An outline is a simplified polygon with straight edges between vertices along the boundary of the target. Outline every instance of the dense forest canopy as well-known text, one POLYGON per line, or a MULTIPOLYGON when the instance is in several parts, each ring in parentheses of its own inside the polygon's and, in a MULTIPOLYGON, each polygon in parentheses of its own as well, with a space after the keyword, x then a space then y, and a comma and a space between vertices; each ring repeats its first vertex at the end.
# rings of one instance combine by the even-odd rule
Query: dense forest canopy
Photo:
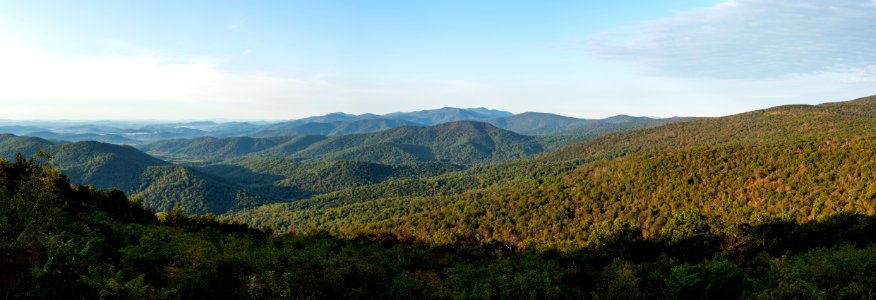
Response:
POLYGON ((675 123, 651 128, 608 134, 519 161, 475 168, 430 178, 393 180, 336 191, 293 202, 273 204, 234 212, 231 216, 259 226, 269 226, 279 230, 305 231, 316 228, 341 234, 374 229, 413 233, 420 238, 439 242, 455 236, 471 235, 487 241, 509 242, 519 246, 574 248, 588 245, 590 236, 609 223, 621 223, 643 228, 647 237, 654 234, 666 224, 669 215, 682 209, 695 209, 733 225, 743 224, 760 217, 793 219, 800 222, 820 219, 844 212, 873 214, 875 209, 874 160, 876 121, 876 98, 814 106, 784 106, 726 117, 675 123))
MULTIPOLYGON (((711 298, 871 298, 876 278, 876 96, 845 102, 782 106, 724 117, 682 120, 588 137, 573 144, 561 137, 521 135, 483 122, 465 121, 428 126, 404 126, 373 133, 331 136, 201 138, 157 142, 144 147, 173 157, 175 164, 154 157, 135 148, 96 142, 57 142, 31 137, 0 135, 0 187, 3 262, 0 290, 11 298, 54 298, 72 295, 81 298, 711 298)), ((518 117, 519 121, 537 128, 540 122, 518 117)))
POLYGON ((464 235, 439 246, 416 241, 410 234, 395 234, 379 230, 343 238, 319 232, 278 235, 269 230, 253 229, 240 223, 218 220, 211 215, 184 216, 180 210, 155 214, 121 192, 71 185, 66 177, 37 159, 18 158, 15 162, 0 161, 0 251, 6 254, 1 262, 0 291, 7 299, 110 298, 114 299, 215 298, 707 298, 867 298, 876 284, 876 217, 859 214, 839 214, 802 224, 790 219, 764 218, 736 227, 696 210, 681 210, 671 215, 662 230, 646 238, 638 228, 619 225, 602 227, 589 246, 570 251, 542 250, 520 250, 501 242, 488 242, 464 235))

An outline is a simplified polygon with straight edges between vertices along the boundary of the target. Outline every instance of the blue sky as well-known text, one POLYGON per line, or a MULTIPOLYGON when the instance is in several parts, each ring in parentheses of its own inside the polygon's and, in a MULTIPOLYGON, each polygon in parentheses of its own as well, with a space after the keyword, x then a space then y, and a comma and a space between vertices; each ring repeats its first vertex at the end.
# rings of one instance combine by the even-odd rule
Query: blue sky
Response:
POLYGON ((351 113, 408 111, 448 106, 497 108, 514 112, 541 111, 579 117, 597 118, 620 114, 655 116, 718 116, 782 104, 840 101, 876 93, 876 6, 876 1, 696 0, 654 1, 264 1, 0 1, 0 119, 155 119, 178 120, 209 119, 289 119, 340 111, 351 113))

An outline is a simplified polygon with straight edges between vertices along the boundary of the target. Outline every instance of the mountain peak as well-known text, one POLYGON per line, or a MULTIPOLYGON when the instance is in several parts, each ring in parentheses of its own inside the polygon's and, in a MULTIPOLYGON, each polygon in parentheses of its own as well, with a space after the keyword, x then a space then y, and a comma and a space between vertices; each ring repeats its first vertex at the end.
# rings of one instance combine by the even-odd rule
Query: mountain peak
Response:
POLYGON ((427 125, 439 124, 448 122, 468 120, 480 121, 493 118, 513 115, 509 112, 480 108, 470 108, 468 109, 452 107, 443 107, 445 108, 408 112, 400 112, 387 114, 383 117, 396 118, 401 119, 427 125))
POLYGON ((357 115, 341 112, 333 112, 325 115, 326 116, 348 116, 352 117, 357 115))

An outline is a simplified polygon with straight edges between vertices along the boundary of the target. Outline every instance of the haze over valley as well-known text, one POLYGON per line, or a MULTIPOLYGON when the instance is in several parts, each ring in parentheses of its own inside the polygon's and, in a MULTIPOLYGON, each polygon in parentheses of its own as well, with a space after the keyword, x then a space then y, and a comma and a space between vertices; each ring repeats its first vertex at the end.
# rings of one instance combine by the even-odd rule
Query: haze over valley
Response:
POLYGON ((11 299, 859 299, 876 296, 876 67, 876 2, 868 0, 826 1, 743 0, 631 2, 361 1, 174 2, 161 0, 140 3, 54 2, 0 3, 0 254, 0 297, 11 299))

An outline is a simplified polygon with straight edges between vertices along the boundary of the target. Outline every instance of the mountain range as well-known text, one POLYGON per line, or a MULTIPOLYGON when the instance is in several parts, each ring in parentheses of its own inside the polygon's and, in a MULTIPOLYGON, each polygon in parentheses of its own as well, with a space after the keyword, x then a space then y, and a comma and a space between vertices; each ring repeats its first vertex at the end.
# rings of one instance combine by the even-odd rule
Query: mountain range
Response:
POLYGON ((51 158, 50 162, 69 177, 72 183, 91 185, 98 188, 114 188, 119 189, 130 195, 135 195, 141 198, 147 207, 160 211, 167 211, 176 206, 187 207, 189 212, 218 212, 237 207, 244 207, 260 200, 257 196, 237 185, 215 176, 204 173, 190 167, 173 165, 144 153, 132 147, 91 141, 55 143, 39 138, 8 135, 0 135, 0 157, 14 161, 19 153, 27 157, 33 157, 39 152, 48 153, 51 158))
POLYGON ((141 149, 153 155, 170 160, 197 162, 207 162, 227 159, 239 156, 265 156, 290 158, 302 161, 329 161, 342 160, 361 161, 395 165, 429 162, 439 162, 464 165, 482 164, 518 158, 545 151, 546 147, 538 137, 526 136, 498 128, 486 123, 470 121, 459 121, 430 126, 405 126, 372 133, 331 136, 303 135, 287 137, 252 138, 248 137, 181 139, 161 141, 140 146, 141 149))
MULTIPOLYGON (((227 213, 253 223, 281 228, 323 227, 348 220, 321 219, 314 215, 333 214, 350 206, 389 209, 408 201, 437 196, 444 201, 467 198, 474 194, 504 190, 516 195, 519 186, 541 185, 551 180, 562 186, 589 180, 570 175, 597 164, 612 164, 640 157, 645 154, 672 157, 683 151, 705 147, 743 147, 743 152, 749 149, 780 149, 801 140, 810 140, 866 138, 876 127, 873 97, 814 106, 794 105, 778 107, 718 118, 654 119, 620 116, 599 120, 583 120, 541 113, 525 113, 516 115, 485 109, 463 113, 451 108, 407 114, 401 123, 430 120, 439 124, 430 126, 405 125, 374 132, 330 135, 301 134, 290 136, 256 137, 202 137, 191 139, 167 139, 131 147, 91 141, 79 142, 62 142, 39 138, 8 135, 0 135, 0 154, 10 160, 19 152, 31 157, 41 150, 52 155, 52 163, 76 182, 102 188, 118 188, 143 200, 147 207, 163 211, 178 206, 191 213, 227 213), (580 131, 591 132, 574 138, 539 135, 523 135, 501 127, 532 133, 580 131), (456 121, 441 123, 449 117, 467 115, 476 116, 482 121, 456 121), (280 224, 273 218, 265 219, 264 215, 286 215, 280 224), (309 221, 300 223, 304 215, 309 221)), ((302 121, 303 127, 338 122, 387 121, 386 116, 331 114, 302 121)), ((178 133, 222 125, 214 122, 175 123, 178 133)), ((112 131, 115 127, 104 124, 78 125, 76 130, 112 131)), ((398 218, 420 218, 388 214, 383 226, 398 218)), ((625 192, 605 190, 606 194, 623 196, 625 192)), ((438 201, 426 206, 442 211, 438 201)), ((626 172, 621 165, 616 165, 616 172, 626 172)), ((647 161, 636 161, 635 166, 644 165, 647 161)), ((642 223, 648 227, 660 227, 649 223, 642 223)))
POLYGON ((441 237, 470 233, 486 241, 512 242, 517 245, 548 245, 552 248, 581 247, 594 240, 600 232, 623 224, 641 229, 646 236, 657 234, 667 223, 666 216, 682 210, 697 210, 731 224, 746 224, 753 218, 788 217, 800 222, 825 218, 840 213, 873 214, 876 210, 876 154, 876 96, 851 101, 813 105, 788 105, 717 118, 707 118, 606 134, 519 160, 471 168, 465 171, 412 180, 393 180, 315 196, 293 202, 267 205, 234 213, 230 216, 258 226, 271 226, 287 230, 306 230, 313 228, 350 231, 350 227, 423 233, 418 238, 439 242, 441 237))
POLYGON ((447 107, 438 109, 409 112, 398 112, 381 115, 371 114, 354 115, 343 113, 334 113, 294 120, 277 122, 226 122, 202 121, 175 123, 142 123, 117 121, 75 122, 24 121, 20 122, 0 121, 0 133, 37 137, 55 141, 98 141, 107 143, 137 145, 169 139, 209 137, 266 137, 308 135, 336 136, 380 131, 405 126, 428 126, 457 121, 483 121, 503 129, 529 135, 591 136, 596 134, 675 121, 676 119, 658 119, 620 116, 604 119, 580 119, 540 113, 526 113, 518 115, 503 111, 484 108, 471 108, 467 109, 447 107))
POLYGON ((529 156, 547 149, 541 138, 521 135, 480 122, 460 121, 430 126, 405 126, 374 133, 333 136, 302 135, 287 137, 254 138, 250 137, 175 139, 155 142, 134 148, 130 146, 91 141, 71 142, 55 142, 41 138, 10 135, 0 135, 0 155, 11 160, 19 153, 31 157, 42 151, 51 155, 51 161, 75 183, 92 185, 99 188, 116 188, 142 199, 147 207, 162 211, 178 206, 190 213, 219 213, 265 203, 291 200, 396 178, 416 178, 463 170, 465 166, 489 164, 529 156), (267 168, 265 161, 271 161, 275 164, 267 168))
MULTIPOLYGON (((442 122, 432 125, 403 125, 369 133, 179 138, 176 134, 207 131, 222 124, 210 122, 181 123, 166 132, 175 137, 131 146, 92 141, 70 142, 0 133, 0 250, 6 253, 0 287, 14 298, 62 298, 74 294, 81 298, 280 298, 307 295, 314 298, 432 298, 630 298, 732 298, 867 298, 876 284, 876 111, 876 96, 819 105, 785 105, 716 118, 646 119, 625 116, 586 121, 536 113, 442 122)), ((359 117, 338 114, 322 122, 305 122, 292 128, 342 128, 338 119, 359 117)), ((118 128, 106 124, 76 125, 75 130, 111 132, 118 128)), ((147 125, 131 131, 158 130, 163 125, 147 125)))

